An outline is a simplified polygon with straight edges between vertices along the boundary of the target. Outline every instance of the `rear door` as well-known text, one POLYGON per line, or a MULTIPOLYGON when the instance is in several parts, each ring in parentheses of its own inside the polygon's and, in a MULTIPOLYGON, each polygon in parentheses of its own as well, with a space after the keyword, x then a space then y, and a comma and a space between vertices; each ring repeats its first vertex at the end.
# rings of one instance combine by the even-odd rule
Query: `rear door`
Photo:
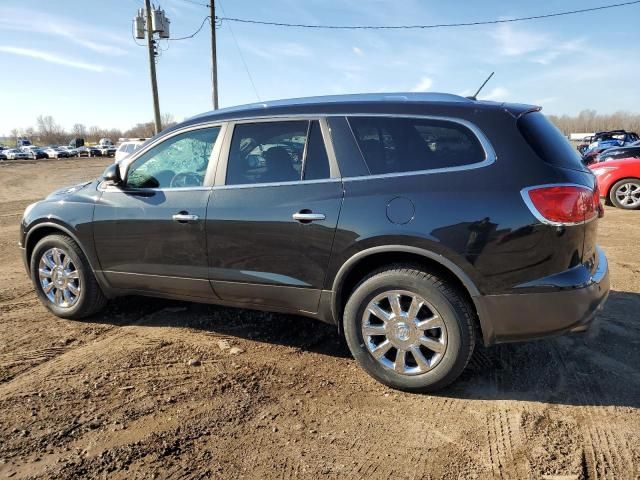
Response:
POLYGON ((342 185, 326 125, 322 119, 303 119, 239 122, 229 126, 214 189, 207 212, 207 244, 209 256, 209 275, 216 294, 226 301, 316 312, 324 282, 343 195, 342 185))

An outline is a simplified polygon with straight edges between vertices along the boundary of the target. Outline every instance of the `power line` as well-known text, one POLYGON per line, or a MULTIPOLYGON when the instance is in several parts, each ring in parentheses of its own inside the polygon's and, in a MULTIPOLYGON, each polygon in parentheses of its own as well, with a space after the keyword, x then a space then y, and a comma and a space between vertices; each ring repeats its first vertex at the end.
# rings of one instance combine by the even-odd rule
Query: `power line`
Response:
POLYGON ((206 16, 203 20, 200 26, 195 32, 190 35, 182 37, 174 38, 170 38, 167 40, 174 41, 178 41, 183 40, 190 39, 196 36, 202 29, 206 21, 211 18, 210 16, 206 16))
POLYGON ((196 5, 207 7, 211 6, 210 5, 206 3, 202 3, 194 0, 182 0, 182 1, 196 5))
POLYGON ((485 25, 520 22, 584 13, 640 4, 640 0, 635 0, 621 3, 611 4, 595 7, 559 12, 517 18, 467 22, 418 25, 395 25, 391 26, 375 25, 335 25, 303 24, 279 22, 265 21, 251 19, 230 17, 218 17, 219 20, 241 23, 283 27, 318 29, 362 30, 388 30, 411 29, 428 29, 452 27, 459 27, 485 25))
MULTIPOLYGON (((251 74, 246 62, 244 56, 230 24, 226 25, 228 27, 235 44, 238 51, 239 56, 242 62, 255 94, 258 101, 261 101, 259 94, 251 74)), ((225 11, 222 4, 221 0, 217 0, 224 15, 225 11)))

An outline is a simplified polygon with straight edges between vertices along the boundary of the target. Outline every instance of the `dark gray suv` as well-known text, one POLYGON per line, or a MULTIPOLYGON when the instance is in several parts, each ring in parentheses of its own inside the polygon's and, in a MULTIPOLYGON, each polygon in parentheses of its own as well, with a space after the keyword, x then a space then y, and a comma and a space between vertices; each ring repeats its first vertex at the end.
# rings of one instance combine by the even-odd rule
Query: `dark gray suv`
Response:
POLYGON ((465 368, 478 338, 487 345, 585 329, 606 299, 609 288, 607 260, 596 244, 596 224, 602 210, 595 181, 574 150, 535 106, 476 101, 448 94, 382 94, 295 99, 221 110, 194 117, 159 134, 121 163, 108 167, 102 178, 56 192, 27 208, 22 223, 20 242, 28 272, 44 305, 61 318, 80 318, 97 312, 109 298, 121 295, 145 295, 301 314, 337 325, 360 365, 381 383, 409 391, 437 390, 454 380, 465 368))

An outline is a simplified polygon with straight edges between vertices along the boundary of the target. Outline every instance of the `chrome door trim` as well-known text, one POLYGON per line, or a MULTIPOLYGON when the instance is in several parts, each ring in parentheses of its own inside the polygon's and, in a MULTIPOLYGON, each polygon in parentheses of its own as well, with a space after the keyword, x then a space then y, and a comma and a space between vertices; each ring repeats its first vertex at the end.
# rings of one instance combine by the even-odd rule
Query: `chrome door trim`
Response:
POLYGON ((179 222, 194 222, 199 220, 199 219, 198 215, 190 214, 175 214, 173 215, 172 216, 172 220, 179 222))
POLYGON ((326 219, 326 215, 321 213, 305 213, 297 212, 292 215, 293 219, 297 221, 307 221, 311 222, 316 221, 321 221, 326 219))
POLYGON ((337 178, 331 178, 327 179, 301 180, 282 182, 277 182, 255 183, 250 184, 228 185, 221 185, 212 187, 213 190, 239 189, 243 189, 255 187, 257 188, 264 187, 274 187, 283 186, 302 185, 324 183, 341 183, 343 179, 337 178))

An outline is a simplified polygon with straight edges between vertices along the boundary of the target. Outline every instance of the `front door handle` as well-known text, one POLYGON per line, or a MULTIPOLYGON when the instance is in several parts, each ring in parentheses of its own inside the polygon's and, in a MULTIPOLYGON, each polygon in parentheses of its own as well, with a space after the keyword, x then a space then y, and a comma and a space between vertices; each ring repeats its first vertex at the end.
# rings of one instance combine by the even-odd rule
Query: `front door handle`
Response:
POLYGON ((173 220, 176 221, 180 223, 185 223, 197 221, 199 218, 198 216, 193 214, 189 214, 186 212, 179 212, 178 214, 174 214, 172 217, 173 220))
POLYGON ((309 209, 305 209, 300 211, 293 214, 292 217, 293 219, 302 223, 307 223, 315 221, 321 221, 326 219, 325 214, 319 213, 312 213, 309 209))

